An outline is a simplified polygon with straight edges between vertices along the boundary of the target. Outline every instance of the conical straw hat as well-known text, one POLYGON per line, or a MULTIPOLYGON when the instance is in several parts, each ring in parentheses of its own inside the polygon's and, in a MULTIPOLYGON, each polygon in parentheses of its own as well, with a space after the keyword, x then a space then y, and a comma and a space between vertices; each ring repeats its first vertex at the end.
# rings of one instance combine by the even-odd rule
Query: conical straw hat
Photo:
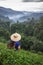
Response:
POLYGON ((10 38, 11 38, 12 41, 17 41, 21 40, 21 35, 17 33, 13 33, 15 34, 12 34, 10 38))

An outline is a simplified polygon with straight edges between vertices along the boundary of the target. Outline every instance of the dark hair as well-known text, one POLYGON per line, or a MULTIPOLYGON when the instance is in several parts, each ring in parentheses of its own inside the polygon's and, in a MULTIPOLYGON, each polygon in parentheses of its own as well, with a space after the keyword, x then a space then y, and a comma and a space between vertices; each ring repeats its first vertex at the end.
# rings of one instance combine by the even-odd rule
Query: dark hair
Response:
POLYGON ((7 45, 8 48, 13 48, 14 46, 14 44, 15 42, 11 40, 10 41, 7 45))

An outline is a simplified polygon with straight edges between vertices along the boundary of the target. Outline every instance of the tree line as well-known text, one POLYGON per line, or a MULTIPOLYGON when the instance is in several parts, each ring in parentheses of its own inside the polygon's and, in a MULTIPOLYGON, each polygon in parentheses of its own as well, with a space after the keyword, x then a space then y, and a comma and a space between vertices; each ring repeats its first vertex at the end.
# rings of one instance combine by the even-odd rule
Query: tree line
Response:
POLYGON ((0 20, 0 42, 2 42, 9 41, 10 37, 10 35, 14 33, 15 32, 16 32, 20 33, 22 37, 21 42, 21 47, 26 50, 30 50, 41 51, 43 52, 43 15, 42 18, 41 16, 39 20, 35 20, 33 17, 31 20, 24 21, 26 22, 21 22, 17 21, 17 23, 10 24, 12 23, 8 22, 10 21, 6 22, 0 20))

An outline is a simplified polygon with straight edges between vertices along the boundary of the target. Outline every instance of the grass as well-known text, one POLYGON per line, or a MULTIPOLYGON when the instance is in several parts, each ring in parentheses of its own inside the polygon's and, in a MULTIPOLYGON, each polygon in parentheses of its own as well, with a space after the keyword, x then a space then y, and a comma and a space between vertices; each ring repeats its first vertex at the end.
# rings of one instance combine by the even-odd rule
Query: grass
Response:
POLYGON ((6 44, 2 43, 0 43, 0 65, 43 65, 43 55, 39 54, 41 55, 27 51, 24 50, 16 51, 13 49, 8 49, 6 44))

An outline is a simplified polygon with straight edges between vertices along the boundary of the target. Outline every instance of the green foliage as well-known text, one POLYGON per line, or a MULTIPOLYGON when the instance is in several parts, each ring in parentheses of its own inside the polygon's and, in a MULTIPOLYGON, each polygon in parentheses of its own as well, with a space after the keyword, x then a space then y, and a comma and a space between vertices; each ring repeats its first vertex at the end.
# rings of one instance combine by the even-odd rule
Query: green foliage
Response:
MULTIPOLYGON (((10 36, 10 22, 5 22, 0 20, 0 41, 1 43, 1 39, 5 38, 3 39, 8 40, 10 36)), ((2 41, 3 41, 3 40, 2 39, 2 41)))
POLYGON ((43 55, 39 54, 37 54, 30 52, 22 50, 18 51, 11 49, 7 49, 6 45, 1 43, 0 46, 0 65, 43 65, 43 55))
POLYGON ((33 44, 30 48, 31 50, 35 50, 37 52, 38 51, 42 51, 43 53, 43 42, 41 41, 40 41, 34 37, 32 37, 31 40, 33 43, 33 44))
POLYGON ((4 39, 9 39, 10 35, 9 31, 6 30, 2 28, 0 28, 0 36, 6 38, 4 39))
POLYGON ((29 22, 25 22, 19 23, 17 20, 17 23, 11 24, 9 23, 11 22, 4 22, 0 20, 0 43, 1 41, 0 46, 0 65, 43 65, 43 52, 42 54, 43 50, 43 17, 41 17, 40 20, 36 21, 33 17, 30 22, 28 21, 29 22), (6 41, 9 41, 9 38, 12 33, 13 33, 16 32, 20 33, 22 37, 21 41, 21 45, 22 49, 25 49, 23 50, 17 51, 14 49, 8 49, 7 46, 6 42, 9 43, 6 41), (24 50, 28 50, 29 51, 24 51, 24 50), (37 51, 37 55, 36 53, 37 51), (2 42, 3 42, 3 43, 2 44, 2 42), (5 44, 4 45, 4 43, 5 43, 5 44), (30 53, 30 51, 31 51, 31 52, 30 53), (35 53, 32 53, 33 52, 35 53))
POLYGON ((6 30, 10 31, 10 22, 9 21, 5 22, 0 20, 0 28, 4 28, 6 30))
POLYGON ((24 22, 20 23, 18 20, 17 23, 11 24, 9 23, 11 22, 5 22, 0 20, 0 42, 4 42, 9 41, 10 35, 16 32, 20 33, 22 37, 21 41, 21 45, 23 49, 28 50, 42 51, 43 53, 43 17, 39 17, 41 18, 39 20, 35 20, 33 17, 31 20, 24 22))
POLYGON ((38 39, 43 41, 43 17, 41 17, 39 21, 41 21, 37 23, 34 27, 34 34, 38 39))
POLYGON ((33 43, 31 40, 31 36, 27 37, 28 36, 23 36, 21 40, 21 45, 23 49, 30 50, 30 48, 33 43))
POLYGON ((28 36, 23 36, 21 41, 21 45, 23 49, 30 50, 35 50, 36 52, 41 51, 43 52, 43 42, 38 40, 37 38, 29 36, 27 37, 28 36))

